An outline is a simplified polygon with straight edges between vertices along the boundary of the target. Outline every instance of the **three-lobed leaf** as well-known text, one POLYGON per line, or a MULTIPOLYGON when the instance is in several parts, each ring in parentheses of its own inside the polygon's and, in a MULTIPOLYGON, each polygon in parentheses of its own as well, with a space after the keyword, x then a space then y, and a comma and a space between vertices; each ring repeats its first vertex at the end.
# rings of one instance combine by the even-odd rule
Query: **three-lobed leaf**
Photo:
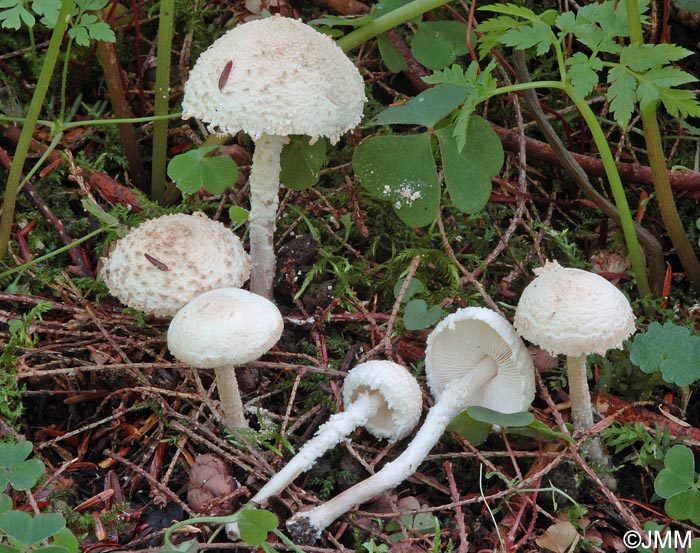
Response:
POLYGON ((23 511, 11 510, 0 514, 0 530, 10 537, 27 547, 31 546, 40 542, 45 539, 53 536, 65 527, 65 520, 60 514, 52 513, 39 514, 34 517, 23 511))
POLYGON ((233 185, 236 181, 238 176, 238 168, 235 162, 229 158, 210 155, 218 146, 208 146, 194 149, 175 156, 171 159, 167 167, 167 175, 184 194, 194 194, 202 187, 212 194, 220 194, 229 186, 233 185))
POLYGON ((244 509, 239 512, 236 520, 240 534, 242 540, 248 544, 254 546, 259 546, 265 542, 268 534, 277 528, 279 522, 277 517, 272 513, 266 510, 256 509, 244 509))
POLYGON ((411 45, 411 50, 417 61, 429 69, 439 70, 453 63, 457 57, 466 54, 468 50, 466 36, 468 26, 456 21, 424 21, 419 24, 411 45))
POLYGON ((676 445, 669 450, 664 461, 664 468, 658 474, 654 483, 654 490, 661 497, 666 499, 664 507, 667 514, 677 520, 690 520, 696 524, 700 524, 700 482, 696 482, 694 452, 689 448, 682 445, 676 445))
POLYGON ((4 488, 9 483, 16 491, 25 491, 32 488, 44 473, 45 469, 44 463, 37 459, 27 459, 32 450, 32 443, 28 441, 23 441, 15 444, 4 442, 0 444, 0 488, 4 488))

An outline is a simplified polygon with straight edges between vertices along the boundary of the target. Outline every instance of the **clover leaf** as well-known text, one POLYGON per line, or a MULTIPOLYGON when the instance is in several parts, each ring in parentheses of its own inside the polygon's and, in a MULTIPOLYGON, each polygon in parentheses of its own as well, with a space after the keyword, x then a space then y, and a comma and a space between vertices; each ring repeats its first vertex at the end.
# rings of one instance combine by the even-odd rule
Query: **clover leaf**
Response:
POLYGON ((700 481, 696 480, 694 455, 691 449, 682 445, 676 445, 669 450, 664 461, 664 468, 658 474, 654 483, 654 489, 657 494, 666 500, 664 507, 667 514, 677 520, 690 520, 696 524, 700 524, 700 481))
POLYGON ((278 525, 278 518, 272 513, 266 510, 252 509, 243 509, 238 515, 237 520, 238 526, 242 540, 248 544, 254 546, 259 546, 264 543, 267 537, 268 533, 276 529, 278 525))
POLYGON ((183 194, 193 194, 203 187, 211 194, 220 194, 229 186, 233 185, 236 181, 238 176, 238 167, 232 159, 225 157, 210 156, 218 146, 205 146, 174 156, 169 163, 167 169, 168 177, 174 181, 183 194))
POLYGON ((675 384, 679 386, 687 386, 700 379, 700 336, 692 336, 687 328, 668 322, 662 325, 654 321, 649 327, 646 333, 637 335, 629 345, 631 362, 639 367, 644 372, 649 374, 660 371, 665 382, 675 384))
POLYGON ((15 444, 7 443, 0 443, 0 488, 4 488, 9 483, 16 491, 24 491, 32 488, 44 473, 45 468, 44 463, 37 459, 26 459, 32 451, 32 443, 28 441, 24 441, 15 444))

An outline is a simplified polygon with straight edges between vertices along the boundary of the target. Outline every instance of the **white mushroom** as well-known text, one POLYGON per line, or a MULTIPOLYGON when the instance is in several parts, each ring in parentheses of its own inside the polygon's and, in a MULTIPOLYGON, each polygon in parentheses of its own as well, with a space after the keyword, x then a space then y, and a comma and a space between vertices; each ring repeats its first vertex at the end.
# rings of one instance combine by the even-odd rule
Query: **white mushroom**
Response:
POLYGON ((191 299, 208 290, 221 287, 240 287, 249 279, 251 265, 249 257, 236 235, 219 222, 212 220, 200 212, 192 215, 180 214, 166 215, 146 221, 116 242, 113 251, 105 258, 99 275, 107 285, 111 293, 127 306, 158 316, 171 317, 191 299))
POLYGON ((234 134, 241 130, 247 132, 256 142, 251 175, 250 249, 253 262, 250 290, 271 299, 275 265, 273 239, 278 202, 280 154, 290 135, 309 135, 313 141, 324 135, 334 144, 342 134, 359 123, 365 101, 363 80, 356 68, 332 39, 297 20, 276 16, 239 25, 214 42, 198 59, 185 86, 183 101, 183 118, 196 117, 208 123, 211 132, 234 134))
MULTIPOLYGON (((316 460, 360 426, 364 426, 375 437, 388 440, 392 443, 405 437, 411 432, 418 422, 422 408, 422 397, 420 387, 414 377, 402 366, 390 361, 375 360, 363 363, 350 370, 344 382, 343 390, 344 410, 331 416, 327 422, 320 427, 314 437, 306 443, 292 460, 279 472, 250 500, 259 506, 271 496, 279 493, 298 476, 312 467, 316 460)), ((237 523, 230 523, 225 527, 230 539, 238 539, 237 523)))
POLYGON ((245 364, 259 358, 279 340, 283 329, 283 321, 280 312, 273 303, 260 296, 238 288, 222 288, 209 291, 198 296, 177 312, 170 324, 167 337, 168 348, 175 358, 196 368, 214 369, 220 399, 225 416, 234 428, 247 426, 235 373, 235 365, 245 364))
POLYGON ((428 413, 424 423, 404 452, 374 475, 350 488, 329 501, 309 511, 296 513, 286 524, 293 536, 304 542, 314 541, 331 522, 351 508, 397 485, 414 473, 441 436, 453 418, 471 406, 478 405, 506 413, 511 413, 526 410, 534 397, 534 368, 527 350, 509 323, 499 315, 487 308, 472 307, 461 310, 445 318, 428 337, 426 353, 426 374, 430 388, 436 401, 428 413))
MULTIPOLYGON (((517 307, 514 322, 516 329, 521 336, 552 354, 567 356, 567 371, 572 414, 575 430, 584 431, 593 426, 593 416, 586 370, 586 357, 593 352, 602 355, 609 349, 622 348, 624 341, 635 332, 635 318, 628 300, 621 291, 600 275, 578 269, 561 267, 555 260, 535 270, 536 278, 524 289, 517 307)), ((593 440, 588 447, 588 453, 591 460, 606 465, 608 461, 598 440, 593 440)))

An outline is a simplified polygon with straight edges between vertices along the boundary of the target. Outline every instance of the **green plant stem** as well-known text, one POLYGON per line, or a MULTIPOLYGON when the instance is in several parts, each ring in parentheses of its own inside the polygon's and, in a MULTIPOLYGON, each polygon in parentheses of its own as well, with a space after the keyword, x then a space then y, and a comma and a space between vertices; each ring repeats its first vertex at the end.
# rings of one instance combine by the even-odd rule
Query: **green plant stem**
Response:
POLYGON ((336 41, 337 45, 345 52, 352 50, 366 41, 379 35, 397 26, 407 22, 421 15, 426 12, 447 4, 451 0, 415 0, 413 1, 369 22, 369 23, 358 28, 336 41))
POLYGON ((624 187, 606 137, 594 113, 585 101, 578 97, 571 86, 566 85, 564 89, 569 97, 574 103, 586 122, 600 154, 620 218, 620 225, 622 229, 636 282, 639 293, 643 297, 648 297, 651 293, 646 266, 638 240, 632 216, 626 197, 624 187))
MULTIPOLYGON (((172 41, 174 22, 174 0, 161 0, 159 22, 157 48, 157 60, 154 114, 158 116, 167 114, 169 109, 169 89, 172 41)), ((162 198, 165 190, 165 182, 167 154, 167 141, 168 125, 167 120, 159 120, 154 123, 153 139, 151 185, 151 196, 153 200, 158 201, 162 198)))
MULTIPOLYGON (((641 110, 642 123, 647 149, 647 153, 652 173, 655 192, 663 222, 670 239, 682 264, 688 279, 696 289, 700 288, 700 263, 681 221, 676 206, 668 176, 658 123, 655 104, 654 109, 641 110)), ((630 38, 632 43, 643 44, 643 36, 637 0, 625 0, 628 17, 630 38)))
POLYGON ((5 189, 2 214, 0 218, 0 260, 7 253, 12 227, 18 190, 24 165, 30 146, 36 123, 43 105, 60 52, 61 43, 71 17, 74 0, 63 0, 45 57, 44 61, 20 136, 10 169, 5 189))
POLYGON ((111 227, 102 227, 98 229, 78 239, 77 239, 66 245, 34 259, 28 262, 8 270, 0 273, 0 279, 25 270, 37 264, 69 250, 74 247, 108 230, 111 227))

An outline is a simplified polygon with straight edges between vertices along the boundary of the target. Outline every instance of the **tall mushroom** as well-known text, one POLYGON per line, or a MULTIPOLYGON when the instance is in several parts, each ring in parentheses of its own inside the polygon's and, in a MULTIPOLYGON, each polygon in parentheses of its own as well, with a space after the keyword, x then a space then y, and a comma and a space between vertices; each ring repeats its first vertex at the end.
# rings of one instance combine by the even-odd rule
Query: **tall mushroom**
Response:
MULTIPOLYGON (((521 336, 552 354, 567 356, 567 373, 573 422, 576 430, 584 431, 593 426, 593 416, 586 370, 586 357, 593 353, 604 355, 609 349, 622 348, 624 341, 635 332, 635 318, 628 300, 621 291, 600 275, 575 268, 565 268, 553 261, 535 270, 536 276, 523 291, 516 310, 514 325, 521 336)), ((588 446, 588 454, 591 460, 603 464, 610 462, 596 438, 588 446)))
POLYGON ((238 288, 220 288, 200 294, 177 312, 170 324, 167 337, 168 348, 175 358, 196 368, 214 369, 219 396, 225 416, 233 427, 247 427, 235 373, 235 366, 256 360, 271 348, 280 338, 283 328, 283 319, 277 307, 271 302, 260 296, 238 288))
POLYGON ((272 284, 275 267, 273 240, 278 202, 281 151, 291 135, 309 135, 313 141, 324 135, 334 144, 342 134, 359 123, 365 101, 364 82, 357 69, 332 39, 297 20, 276 16, 238 25, 213 43, 198 59, 185 86, 183 101, 183 118, 196 117, 207 123, 211 132, 233 134, 243 129, 256 141, 250 178, 251 208, 249 220, 250 248, 252 260, 251 290, 272 300, 272 284))
POLYGON ((485 308, 468 307, 446 317, 428 337, 425 362, 428 384, 436 402, 428 413, 424 423, 404 452, 395 460, 387 464, 378 472, 327 502, 309 511, 299 512, 288 521, 287 526, 293 536, 303 542, 314 541, 331 522, 351 508, 397 485, 415 472, 455 416, 471 406, 478 405, 506 413, 518 412, 527 409, 534 397, 534 368, 526 348, 509 323, 497 313, 485 308))
POLYGON ((116 242, 110 254, 101 260, 103 264, 99 276, 107 285, 111 293, 127 306, 161 317, 171 317, 190 300, 208 290, 221 287, 240 287, 249 279, 251 267, 250 259, 237 236, 219 222, 209 219, 204 213, 198 212, 192 215, 182 214, 170 214, 146 221, 116 242))
MULTIPOLYGON (((334 414, 318 430, 314 437, 303 446, 293 459, 251 498, 251 503, 260 505, 270 497, 277 494, 302 473, 310 469, 318 458, 345 438, 359 426, 363 426, 378 439, 387 439, 392 443, 405 437, 411 432, 418 422, 422 408, 422 398, 420 386, 412 375, 402 366, 390 361, 375 360, 363 363, 350 370, 344 381, 343 390, 344 411, 334 414)), ((230 539, 238 539, 237 523, 230 523, 225 527, 230 539)))

